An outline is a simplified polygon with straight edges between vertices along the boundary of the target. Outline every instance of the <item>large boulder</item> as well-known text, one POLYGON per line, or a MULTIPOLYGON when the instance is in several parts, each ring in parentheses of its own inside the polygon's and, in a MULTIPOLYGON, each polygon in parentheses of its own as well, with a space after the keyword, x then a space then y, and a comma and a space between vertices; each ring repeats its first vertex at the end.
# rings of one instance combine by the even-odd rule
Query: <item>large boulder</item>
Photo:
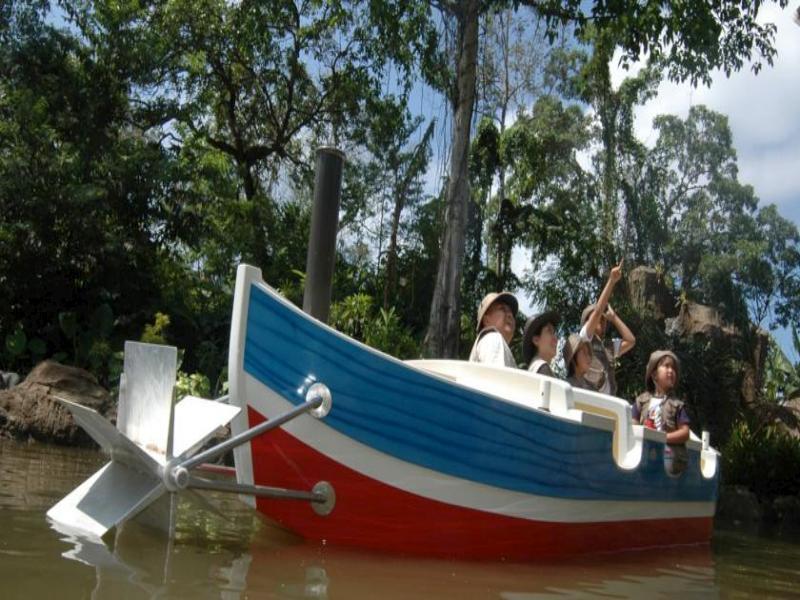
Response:
POLYGON ((677 315, 676 301, 660 273, 654 268, 640 266, 633 269, 627 277, 627 288, 630 302, 633 308, 644 317, 648 317, 660 321, 677 315))
POLYGON ((764 511, 755 494, 743 486, 733 485, 735 486, 722 486, 719 493, 716 510, 716 518, 719 523, 729 525, 754 525, 760 523, 764 516, 764 511))
POLYGON ((59 397, 85 405, 105 416, 113 416, 115 405, 106 389, 100 386, 94 376, 83 369, 67 366, 51 361, 45 361, 36 366, 22 383, 13 388, 0 391, 0 436, 18 439, 33 439, 69 445, 81 445, 90 446, 95 443, 74 421, 70 413, 55 397, 59 397))
POLYGON ((736 336, 737 332, 734 327, 725 323, 717 309, 690 301, 682 302, 676 317, 666 321, 666 331, 668 335, 672 335, 682 338, 690 338, 697 336, 707 339, 716 339, 727 337, 736 336))

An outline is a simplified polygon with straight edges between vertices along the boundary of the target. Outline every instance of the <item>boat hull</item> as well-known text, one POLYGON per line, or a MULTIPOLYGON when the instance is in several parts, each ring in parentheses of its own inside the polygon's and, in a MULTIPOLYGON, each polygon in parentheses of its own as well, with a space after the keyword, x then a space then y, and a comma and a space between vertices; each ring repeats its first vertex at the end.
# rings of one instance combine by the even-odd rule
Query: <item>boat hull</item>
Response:
POLYGON ((312 383, 325 383, 334 399, 331 413, 321 421, 305 414, 236 451, 237 475, 240 482, 307 490, 322 480, 334 488, 335 504, 329 515, 318 515, 308 503, 258 498, 256 506, 262 513, 305 538, 338 545, 405 554, 463 558, 520 560, 668 545, 702 543, 710 540, 718 474, 703 476, 698 453, 690 453, 689 470, 678 479, 664 472, 664 442, 643 441, 640 461, 635 469, 622 469, 613 458, 614 426, 591 424, 576 411, 563 418, 452 383, 378 353, 309 318, 261 283, 259 271, 244 266, 239 272, 231 348, 231 398, 247 410, 232 426, 235 433, 277 416, 300 404, 312 383))

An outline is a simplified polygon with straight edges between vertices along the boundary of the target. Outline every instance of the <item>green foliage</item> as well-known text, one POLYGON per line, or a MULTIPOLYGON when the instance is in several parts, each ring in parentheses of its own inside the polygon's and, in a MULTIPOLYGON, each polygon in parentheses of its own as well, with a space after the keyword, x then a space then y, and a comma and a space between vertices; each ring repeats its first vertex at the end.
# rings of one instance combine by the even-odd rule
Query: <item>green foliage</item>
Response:
POLYGON ((190 395, 202 398, 209 398, 211 395, 211 385, 208 377, 200 373, 195 373, 189 374, 183 371, 178 371, 177 376, 177 380, 175 386, 176 400, 180 400, 186 396, 190 395))
POLYGON ((112 309, 108 304, 100 304, 86 317, 86 321, 82 322, 76 313, 69 311, 58 313, 58 322, 64 337, 70 342, 71 350, 67 357, 74 365, 87 369, 97 376, 100 381, 108 383, 118 375, 121 369, 121 353, 114 350, 113 334, 115 319, 112 309))
POLYGON ((156 312, 153 323, 146 324, 140 340, 142 342, 154 344, 167 344, 166 337, 166 330, 170 323, 169 316, 160 312, 156 312))
POLYGON ((393 306, 388 310, 381 308, 369 325, 365 341, 369 345, 401 359, 413 358, 419 355, 418 345, 401 323, 393 306))
POLYGON ((722 474, 725 484, 746 486, 762 499, 769 499, 781 495, 796 495, 800 493, 800 439, 793 437, 775 425, 757 427, 743 420, 738 422, 732 431, 729 439, 722 449, 722 474))
POLYGON ((3 351, 0 355, 3 364, 5 368, 16 368, 17 365, 24 361, 38 362, 44 358, 47 352, 47 345, 45 341, 37 337, 29 338, 25 332, 22 324, 20 321, 10 333, 6 335, 3 351))
MULTIPOLYGON (((603 34, 611 36, 622 52, 621 63, 626 66, 648 53, 654 59, 667 65, 670 79, 711 84, 711 72, 717 68, 728 74, 739 69, 752 59, 752 70, 757 72, 764 63, 771 64, 776 51, 773 45, 775 25, 759 23, 757 17, 763 1, 737 1, 705 2, 688 4, 678 0, 633 3, 585 2, 578 0, 546 0, 535 3, 537 11, 544 16, 553 35, 566 22, 575 23, 577 36, 585 36, 598 27, 603 34)), ((789 0, 775 0, 783 8, 789 0)))
POLYGON ((381 308, 376 309, 373 298, 365 294, 354 294, 335 304, 331 307, 330 324, 343 333, 391 355, 401 358, 410 358, 419 355, 419 347, 410 334, 400 321, 394 307, 388 310, 381 308))

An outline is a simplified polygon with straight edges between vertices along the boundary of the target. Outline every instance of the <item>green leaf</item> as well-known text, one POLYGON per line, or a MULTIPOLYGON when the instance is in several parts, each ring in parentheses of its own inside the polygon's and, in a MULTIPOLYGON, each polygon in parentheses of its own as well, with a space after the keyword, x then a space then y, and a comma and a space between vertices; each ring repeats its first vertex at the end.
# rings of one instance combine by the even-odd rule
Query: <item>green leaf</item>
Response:
POLYGON ((96 337, 105 338, 110 337, 113 327, 114 319, 113 312, 110 306, 104 303, 97 307, 90 316, 90 330, 96 337))
POLYGON ((40 338, 32 338, 27 345, 29 352, 35 357, 41 357, 45 355, 47 351, 47 346, 45 341, 40 338))
POLYGON ((27 343, 27 337, 24 332, 22 326, 18 325, 14 331, 6 336, 5 342, 6 348, 10 355, 15 358, 22 354, 25 350, 27 343))
POLYGON ((77 333, 77 317, 75 313, 70 311, 59 313, 58 318, 60 327, 62 331, 68 339, 73 340, 77 333))
POLYGON ((56 362, 60 363, 64 363, 69 356, 66 352, 58 352, 52 356, 51 359, 56 362))

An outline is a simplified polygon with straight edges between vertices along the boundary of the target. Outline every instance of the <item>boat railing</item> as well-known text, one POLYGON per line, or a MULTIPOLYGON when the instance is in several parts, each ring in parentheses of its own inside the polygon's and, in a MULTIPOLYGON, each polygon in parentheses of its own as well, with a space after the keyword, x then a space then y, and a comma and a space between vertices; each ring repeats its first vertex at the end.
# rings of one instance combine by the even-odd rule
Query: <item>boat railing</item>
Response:
MULTIPOLYGON (((460 360, 409 360, 407 364, 464 386, 481 391, 531 409, 549 411, 552 415, 612 432, 612 450, 615 463, 623 470, 634 470, 640 465, 645 440, 666 444, 666 434, 633 423, 631 405, 625 400, 597 392, 575 388, 565 381, 511 368, 484 365, 460 360)), ((701 470, 705 477, 713 477, 717 468, 718 454, 692 432, 686 444, 688 450, 701 453, 701 470)))
POLYGON ((642 449, 641 439, 634 434, 631 407, 625 400, 597 392, 577 388, 573 388, 573 405, 575 409, 607 417, 614 421, 614 432, 613 449, 615 461, 622 469, 628 470, 636 468, 641 461, 642 449))
POLYGON ((542 377, 530 377, 527 372, 517 369, 478 364, 460 360, 449 360, 434 359, 430 360, 414 360, 404 361, 409 365, 467 387, 478 390, 533 409, 548 409, 548 400, 542 377))

